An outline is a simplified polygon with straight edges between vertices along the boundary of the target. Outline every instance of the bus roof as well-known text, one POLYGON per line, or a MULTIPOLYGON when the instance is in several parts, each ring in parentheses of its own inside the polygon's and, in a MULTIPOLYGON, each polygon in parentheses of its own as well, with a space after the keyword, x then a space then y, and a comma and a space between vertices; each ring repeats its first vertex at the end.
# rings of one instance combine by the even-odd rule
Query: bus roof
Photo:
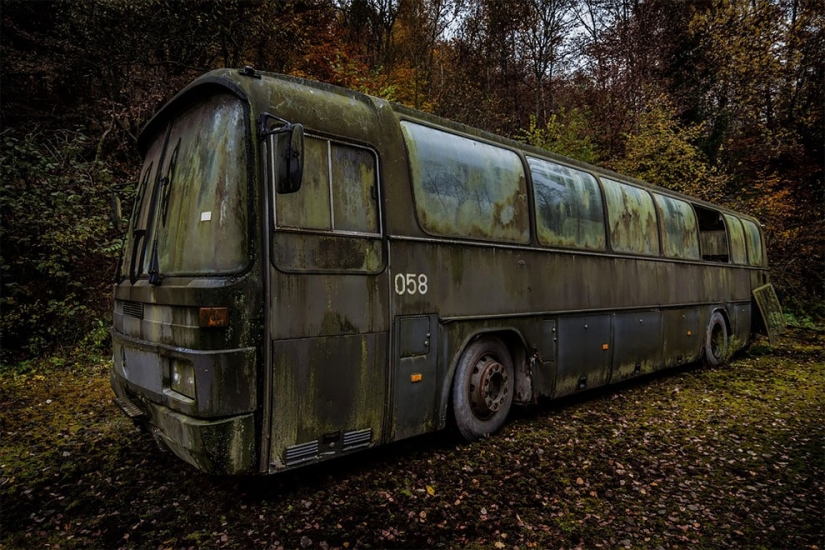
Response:
MULTIPOLYGON (((243 69, 219 69, 208 72, 195 80, 178 93, 157 112, 142 129, 138 138, 138 145, 141 155, 145 154, 149 139, 165 122, 170 115, 184 108, 199 98, 220 88, 264 109, 269 106, 270 91, 286 86, 304 88, 309 92, 320 91, 360 104, 360 110, 367 109, 374 112, 389 107, 396 113, 398 118, 414 121, 505 147, 525 155, 529 155, 561 163, 590 172, 601 177, 605 177, 689 201, 695 204, 749 219, 761 225, 754 217, 688 195, 616 172, 610 169, 576 160, 568 157, 483 130, 346 88, 294 76, 258 71, 247 67, 243 69)), ((369 136, 364 135, 360 141, 369 142, 369 136)))

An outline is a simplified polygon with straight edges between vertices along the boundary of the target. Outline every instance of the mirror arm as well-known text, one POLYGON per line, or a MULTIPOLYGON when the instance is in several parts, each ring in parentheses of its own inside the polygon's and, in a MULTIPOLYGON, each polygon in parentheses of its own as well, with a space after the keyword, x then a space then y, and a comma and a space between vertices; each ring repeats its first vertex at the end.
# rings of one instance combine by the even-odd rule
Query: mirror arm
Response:
POLYGON ((258 124, 258 130, 261 137, 278 134, 290 131, 293 126, 291 122, 267 112, 263 112, 259 117, 258 124), (270 127, 270 123, 272 121, 283 124, 280 126, 270 127))
POLYGON ((265 112, 258 116, 258 129, 261 140, 267 142, 269 147, 273 147, 273 155, 277 156, 277 162, 271 168, 277 193, 293 193, 300 189, 303 170, 302 154, 303 150, 303 126, 298 123, 293 124, 284 119, 265 112), (281 144, 282 138, 269 140, 269 136, 282 135, 287 136, 287 140, 281 144))

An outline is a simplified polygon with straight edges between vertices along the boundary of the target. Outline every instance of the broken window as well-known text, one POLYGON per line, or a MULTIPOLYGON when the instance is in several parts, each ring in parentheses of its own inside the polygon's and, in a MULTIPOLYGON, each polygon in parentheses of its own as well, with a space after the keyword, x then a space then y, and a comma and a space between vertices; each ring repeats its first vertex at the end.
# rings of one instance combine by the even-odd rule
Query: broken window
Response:
POLYGON ((695 205, 699 228, 700 242, 700 248, 703 260, 728 263, 729 259, 729 254, 727 236, 722 214, 717 211, 695 205))

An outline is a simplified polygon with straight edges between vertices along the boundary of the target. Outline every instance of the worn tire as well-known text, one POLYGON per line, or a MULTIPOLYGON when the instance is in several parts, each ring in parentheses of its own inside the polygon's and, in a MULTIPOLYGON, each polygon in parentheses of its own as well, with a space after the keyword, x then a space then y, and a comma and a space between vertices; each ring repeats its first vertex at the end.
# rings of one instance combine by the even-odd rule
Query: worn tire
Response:
POLYGON ((726 362, 728 354, 729 337, 725 320, 723 314, 716 310, 711 316, 706 332, 705 345, 705 359, 708 364, 712 366, 717 366, 726 362))
POLYGON ((468 345, 462 354, 456 369, 452 390, 452 410, 456 426, 463 438, 468 441, 474 441, 498 431, 506 420, 512 403, 514 391, 514 371, 512 358, 508 349, 500 339, 493 337, 481 337, 468 345))

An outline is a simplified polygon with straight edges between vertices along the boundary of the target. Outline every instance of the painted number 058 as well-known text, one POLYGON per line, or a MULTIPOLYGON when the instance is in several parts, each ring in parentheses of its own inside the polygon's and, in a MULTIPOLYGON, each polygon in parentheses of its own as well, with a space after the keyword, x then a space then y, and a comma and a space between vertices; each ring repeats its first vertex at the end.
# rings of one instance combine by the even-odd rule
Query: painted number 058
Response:
POLYGON ((395 292, 400 295, 408 294, 412 295, 419 294, 426 294, 428 290, 428 277, 424 274, 408 274, 398 273, 394 279, 394 284, 395 292))

